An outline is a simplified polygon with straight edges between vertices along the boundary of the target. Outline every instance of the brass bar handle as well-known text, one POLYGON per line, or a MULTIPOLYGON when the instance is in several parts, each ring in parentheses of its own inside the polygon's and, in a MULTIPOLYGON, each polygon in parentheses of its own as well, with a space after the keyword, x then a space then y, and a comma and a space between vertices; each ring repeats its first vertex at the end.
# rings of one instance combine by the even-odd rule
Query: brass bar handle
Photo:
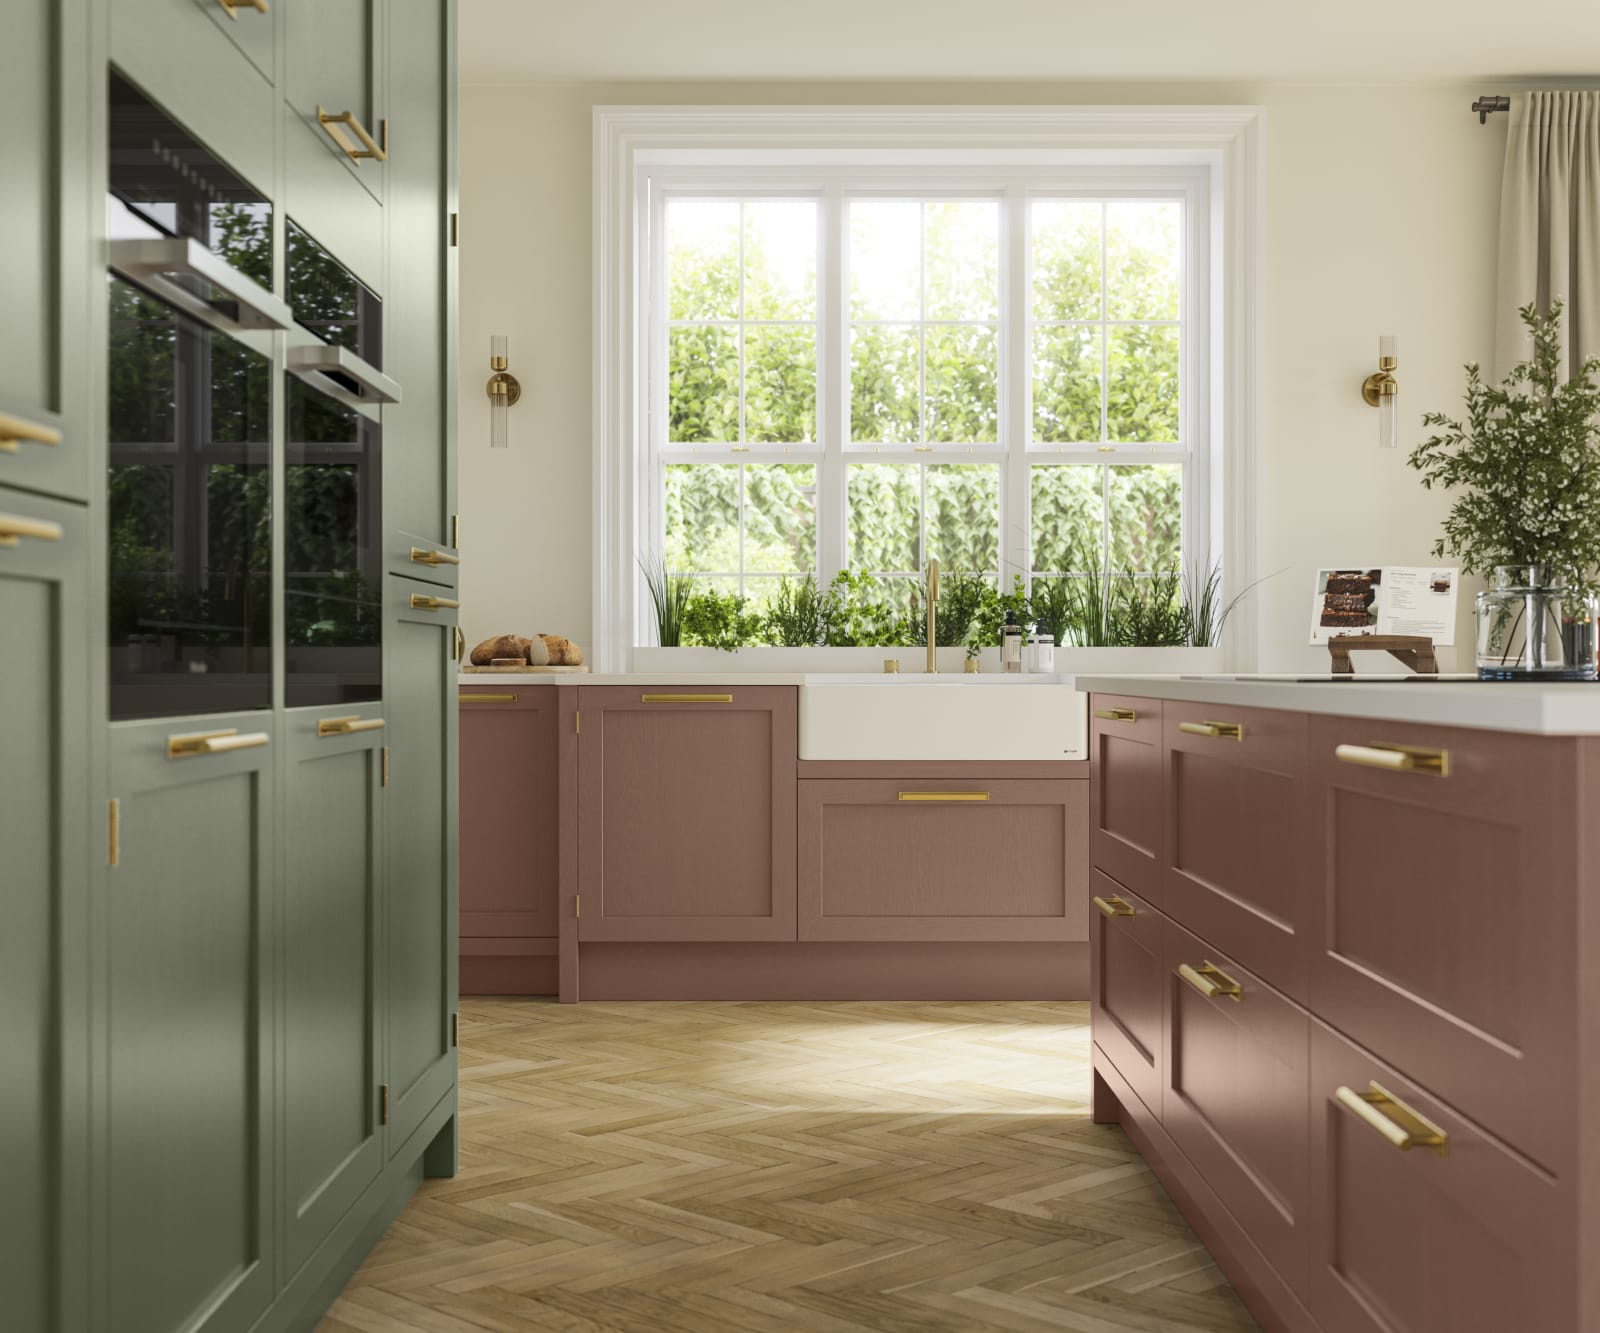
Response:
POLYGON ((1092 901, 1102 914, 1109 918, 1123 917, 1134 918, 1137 914, 1136 909, 1118 896, 1114 895, 1109 898, 1098 896, 1093 897, 1092 901))
POLYGON ((352 111, 329 113, 319 104, 317 108, 318 122, 342 152, 354 161, 369 159, 384 161, 387 157, 387 120, 379 122, 383 143, 374 140, 352 111), (350 142, 341 127, 348 127, 360 142, 360 147, 350 142))
POLYGON ((270 736, 266 733, 239 734, 237 729, 222 730, 169 736, 167 740, 167 755, 170 760, 226 753, 240 750, 264 747, 270 743, 270 736))
POLYGON ((643 694, 640 701, 645 704, 699 703, 730 704, 734 701, 732 694, 643 694))
POLYGON ((409 556, 411 562, 435 567, 441 565, 456 566, 460 564, 459 556, 443 551, 435 549, 431 550, 411 546, 409 556))
POLYGON ((517 693, 475 693, 459 695, 459 702, 466 703, 506 703, 515 702, 519 699, 517 693))
POLYGON ((442 609, 458 609, 461 605, 458 600, 448 598, 419 594, 411 594, 409 601, 412 609, 434 611, 442 609))
POLYGON ((363 719, 356 715, 321 719, 318 723, 318 735, 323 737, 384 730, 385 722, 383 718, 363 719))
POLYGON ((1178 975, 1196 990, 1208 999, 1226 997, 1238 1002, 1242 999, 1242 989, 1239 983, 1208 961, 1204 961, 1201 967, 1197 969, 1186 963, 1179 965, 1178 975))
POLYGON ((1369 746, 1342 744, 1335 748, 1335 758, 1342 763, 1401 772, 1415 772, 1444 777, 1449 775, 1449 752, 1445 750, 1385 743, 1375 743, 1369 746))
POLYGON ((17 453, 21 443, 29 443, 52 447, 59 446, 62 438, 60 430, 0 412, 0 452, 17 453))
POLYGON ((454 629, 454 638, 453 661, 461 663, 466 653, 466 642, 464 633, 458 624, 454 629))
POLYGON ((1205 720, 1200 722, 1180 722, 1179 729, 1182 733, 1208 737, 1233 739, 1239 741, 1243 741, 1243 725, 1239 723, 1220 721, 1205 720))
POLYGON ((1094 717, 1100 720, 1133 722, 1137 720, 1137 710, 1120 708, 1094 710, 1094 717))
POLYGON ((897 796, 898 800, 904 802, 987 802, 990 798, 990 792, 928 792, 900 791, 897 796))
POLYGON ((1340 1086, 1335 1093, 1335 1099, 1401 1152, 1417 1147, 1429 1147, 1442 1157, 1448 1157, 1448 1133, 1387 1092, 1381 1085, 1374 1081, 1369 1084, 1369 1091, 1359 1094, 1347 1086, 1340 1086))
POLYGON ((61 541, 65 532, 60 524, 48 521, 31 519, 9 514, 0 514, 0 548, 11 548, 17 546, 20 539, 25 538, 44 541, 61 541))
POLYGON ((266 0, 218 0, 220 7, 228 14, 229 18, 236 21, 238 17, 237 10, 241 7, 246 7, 260 13, 269 13, 269 8, 266 0))

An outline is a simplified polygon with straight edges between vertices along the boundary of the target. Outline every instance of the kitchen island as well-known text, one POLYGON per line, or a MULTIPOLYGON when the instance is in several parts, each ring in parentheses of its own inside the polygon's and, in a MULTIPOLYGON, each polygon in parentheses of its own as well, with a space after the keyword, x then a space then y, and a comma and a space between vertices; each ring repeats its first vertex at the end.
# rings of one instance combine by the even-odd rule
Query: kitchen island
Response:
POLYGON ((1112 676, 1078 678, 1091 697, 1094 1095, 1097 1119, 1121 1121, 1266 1328, 1329 1333, 1500 1333, 1507 1328, 1582 1333, 1600 1325, 1600 968, 1600 709, 1596 686, 1112 676))

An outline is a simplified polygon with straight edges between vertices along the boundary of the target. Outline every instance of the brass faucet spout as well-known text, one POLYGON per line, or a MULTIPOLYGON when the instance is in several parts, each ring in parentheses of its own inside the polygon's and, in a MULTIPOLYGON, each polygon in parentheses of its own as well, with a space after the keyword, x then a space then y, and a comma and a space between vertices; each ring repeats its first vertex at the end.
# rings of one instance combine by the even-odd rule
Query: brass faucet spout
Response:
POLYGON ((928 565, 926 589, 926 640, 927 650, 926 671, 930 674, 937 674, 936 643, 936 608, 939 595, 940 565, 937 558, 930 558, 928 565))

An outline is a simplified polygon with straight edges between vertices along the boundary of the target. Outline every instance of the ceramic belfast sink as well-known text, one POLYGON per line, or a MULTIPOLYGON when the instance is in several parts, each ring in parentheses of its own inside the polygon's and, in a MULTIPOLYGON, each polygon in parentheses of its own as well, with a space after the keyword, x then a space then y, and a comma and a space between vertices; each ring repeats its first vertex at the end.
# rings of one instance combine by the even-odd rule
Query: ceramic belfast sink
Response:
POLYGON ((852 677, 809 677, 799 691, 799 757, 803 760, 1083 760, 1087 758, 1087 697, 1076 691, 1070 677, 981 675, 852 677))

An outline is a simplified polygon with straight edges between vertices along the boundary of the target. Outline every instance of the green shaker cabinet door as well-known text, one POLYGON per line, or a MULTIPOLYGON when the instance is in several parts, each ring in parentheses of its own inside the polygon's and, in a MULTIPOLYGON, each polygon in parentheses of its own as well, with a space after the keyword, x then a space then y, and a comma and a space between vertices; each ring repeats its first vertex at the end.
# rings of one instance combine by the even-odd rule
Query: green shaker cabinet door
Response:
POLYGON ((0 899, 5 905, 0 938, 0 1143, 6 1144, 6 1182, 0 1193, 0 1326, 47 1333, 81 1326, 76 1293, 62 1289, 61 1216, 56 1203, 68 1162, 83 1160, 82 1086, 62 1084, 69 1071, 82 1067, 81 1005, 69 997, 84 986, 83 974, 63 971, 82 937, 86 828, 83 785, 86 759, 84 731, 87 517, 81 508, 0 489, 0 532, 15 518, 60 525, 60 540, 18 538, 15 545, 0 544, 0 773, 0 899))
MULTIPOLYGON (((287 773, 280 843, 283 870, 282 993, 285 1050, 282 1136, 286 1218, 286 1276, 292 1278, 382 1169, 377 1032, 378 898, 381 879, 383 730, 319 735, 319 721, 353 715, 354 709, 296 711, 287 716, 287 773)), ((381 717, 378 705, 360 708, 363 721, 381 717)))
POLYGON ((169 736, 232 729, 246 743, 270 737, 271 714, 249 713, 115 725, 110 732, 110 791, 121 803, 120 864, 109 872, 106 899, 109 969, 105 1007, 108 1060, 106 1295, 117 1333, 231 1333, 248 1329, 273 1297, 270 1057, 268 887, 271 883, 272 749, 267 745, 169 759, 169 736))
POLYGON ((384 123, 388 115, 386 71, 382 59, 385 22, 409 22, 412 6, 394 6, 394 20, 389 19, 390 7, 371 0, 273 0, 283 9, 286 40, 284 99, 286 184, 283 202, 287 215, 375 291, 384 292, 383 204, 388 170, 401 145, 387 140, 384 123), (359 135, 363 132, 382 147, 388 141, 390 161, 360 154, 369 152, 359 135), (332 117, 350 116, 351 120, 323 124, 318 111, 332 117))
POLYGON ((88 252, 86 76, 82 54, 86 5, 80 0, 18 0, 5 6, 5 78, 0 80, 0 176, 5 186, 5 207, 0 212, 0 293, 4 293, 5 319, 0 324, 0 486, 15 486, 81 499, 87 495, 89 468, 80 367, 86 337, 88 252))
POLYGON ((432 1108, 454 1087, 457 1067, 450 1026, 457 993, 456 670, 452 652, 456 623, 454 606, 430 605, 444 599, 436 586, 391 577, 386 580, 385 709, 390 757, 386 915, 387 1079, 390 1085, 390 1153, 398 1151, 432 1108))
MULTIPOLYGON (((390 281, 386 288, 386 369, 403 387, 403 402, 385 410, 387 567, 394 573, 457 587, 456 566, 424 563, 436 552, 453 555, 456 540, 455 387, 457 364, 455 325, 456 250, 452 245, 450 217, 455 199, 454 91, 455 6, 430 5, 391 27, 390 50, 392 85, 406 94, 394 99, 391 127, 394 148, 388 164, 392 189, 388 205, 390 281)), ((486 347, 482 363, 488 376, 486 347)))

